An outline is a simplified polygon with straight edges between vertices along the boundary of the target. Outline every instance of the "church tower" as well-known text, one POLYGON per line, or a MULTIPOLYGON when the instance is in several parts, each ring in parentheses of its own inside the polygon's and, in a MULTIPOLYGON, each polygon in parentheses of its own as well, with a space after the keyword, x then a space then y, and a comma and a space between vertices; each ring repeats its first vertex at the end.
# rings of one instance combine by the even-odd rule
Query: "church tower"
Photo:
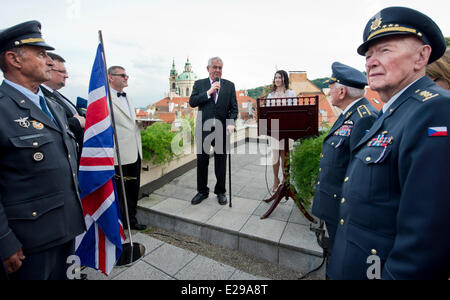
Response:
POLYGON ((173 62, 172 68, 170 71, 169 84, 170 82, 170 93, 172 93, 176 94, 177 92, 177 86, 176 82, 178 75, 178 73, 176 69, 174 59, 173 62))

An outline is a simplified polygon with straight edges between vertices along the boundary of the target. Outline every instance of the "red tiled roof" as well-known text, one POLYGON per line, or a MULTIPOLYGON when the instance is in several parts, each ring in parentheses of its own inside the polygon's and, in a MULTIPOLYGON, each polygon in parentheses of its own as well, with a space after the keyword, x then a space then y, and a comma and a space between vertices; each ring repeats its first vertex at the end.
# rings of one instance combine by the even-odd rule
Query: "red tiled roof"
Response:
POLYGON ((161 112, 160 111, 157 115, 157 118, 165 122, 170 123, 174 122, 175 118, 175 113, 161 112))
POLYGON ((169 97, 167 97, 153 104, 153 106, 169 106, 169 102, 171 102, 180 105, 178 106, 182 106, 184 103, 188 103, 189 101, 189 97, 175 97, 170 100, 169 97))

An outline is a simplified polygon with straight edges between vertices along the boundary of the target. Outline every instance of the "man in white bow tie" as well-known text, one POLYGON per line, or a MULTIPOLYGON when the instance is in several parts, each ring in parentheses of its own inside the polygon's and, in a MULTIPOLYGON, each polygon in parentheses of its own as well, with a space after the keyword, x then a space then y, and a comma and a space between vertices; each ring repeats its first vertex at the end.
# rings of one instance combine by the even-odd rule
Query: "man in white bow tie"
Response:
MULTIPOLYGON (((130 224, 125 224, 126 218, 125 216, 123 195, 120 180, 116 181, 118 195, 121 205, 122 218, 125 226, 129 225, 131 229, 142 230, 146 229, 145 225, 139 224, 136 218, 137 204, 139 194, 142 151, 140 128, 136 123, 136 118, 133 104, 129 96, 124 92, 124 88, 128 86, 128 76, 125 69, 119 66, 113 66, 108 69, 108 78, 111 89, 111 97, 113 105, 115 122, 122 166, 130 221, 130 224)), ((115 158, 116 170, 116 175, 120 174, 118 167, 118 162, 115 158)))

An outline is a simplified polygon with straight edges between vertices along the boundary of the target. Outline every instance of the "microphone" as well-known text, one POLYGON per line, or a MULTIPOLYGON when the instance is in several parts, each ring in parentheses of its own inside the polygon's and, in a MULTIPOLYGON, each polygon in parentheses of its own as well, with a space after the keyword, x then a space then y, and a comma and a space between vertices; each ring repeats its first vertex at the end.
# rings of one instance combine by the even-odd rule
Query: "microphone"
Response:
MULTIPOLYGON (((213 92, 214 96, 214 100, 216 103, 217 99, 216 98, 218 90, 214 90, 214 94, 213 92)), ((221 80, 217 77, 215 78, 213 83, 218 82, 221 80)))
POLYGON ((220 78, 216 77, 214 81, 215 82, 219 82, 220 80, 220 78))

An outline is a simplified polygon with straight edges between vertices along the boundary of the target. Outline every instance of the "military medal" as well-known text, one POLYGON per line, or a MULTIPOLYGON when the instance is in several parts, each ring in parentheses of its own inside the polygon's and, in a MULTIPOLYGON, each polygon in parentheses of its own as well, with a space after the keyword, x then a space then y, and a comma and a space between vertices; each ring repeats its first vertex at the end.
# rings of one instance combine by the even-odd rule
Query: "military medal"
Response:
POLYGON ((393 137, 387 137, 383 134, 379 135, 378 136, 378 137, 373 139, 368 143, 368 147, 386 147, 393 142, 393 137))
POLYGON ((42 123, 35 121, 31 121, 32 125, 35 129, 40 130, 44 129, 44 125, 42 123))
POLYGON ((28 117, 24 117, 26 118, 20 118, 16 120, 13 121, 16 122, 22 127, 25 128, 29 128, 30 124, 29 120, 28 122, 28 117))
POLYGON ((39 162, 43 160, 44 156, 44 154, 40 152, 36 152, 33 156, 33 159, 37 162, 39 162))
POLYGON ((336 136, 350 136, 353 126, 349 125, 344 125, 334 132, 335 137, 336 136))

